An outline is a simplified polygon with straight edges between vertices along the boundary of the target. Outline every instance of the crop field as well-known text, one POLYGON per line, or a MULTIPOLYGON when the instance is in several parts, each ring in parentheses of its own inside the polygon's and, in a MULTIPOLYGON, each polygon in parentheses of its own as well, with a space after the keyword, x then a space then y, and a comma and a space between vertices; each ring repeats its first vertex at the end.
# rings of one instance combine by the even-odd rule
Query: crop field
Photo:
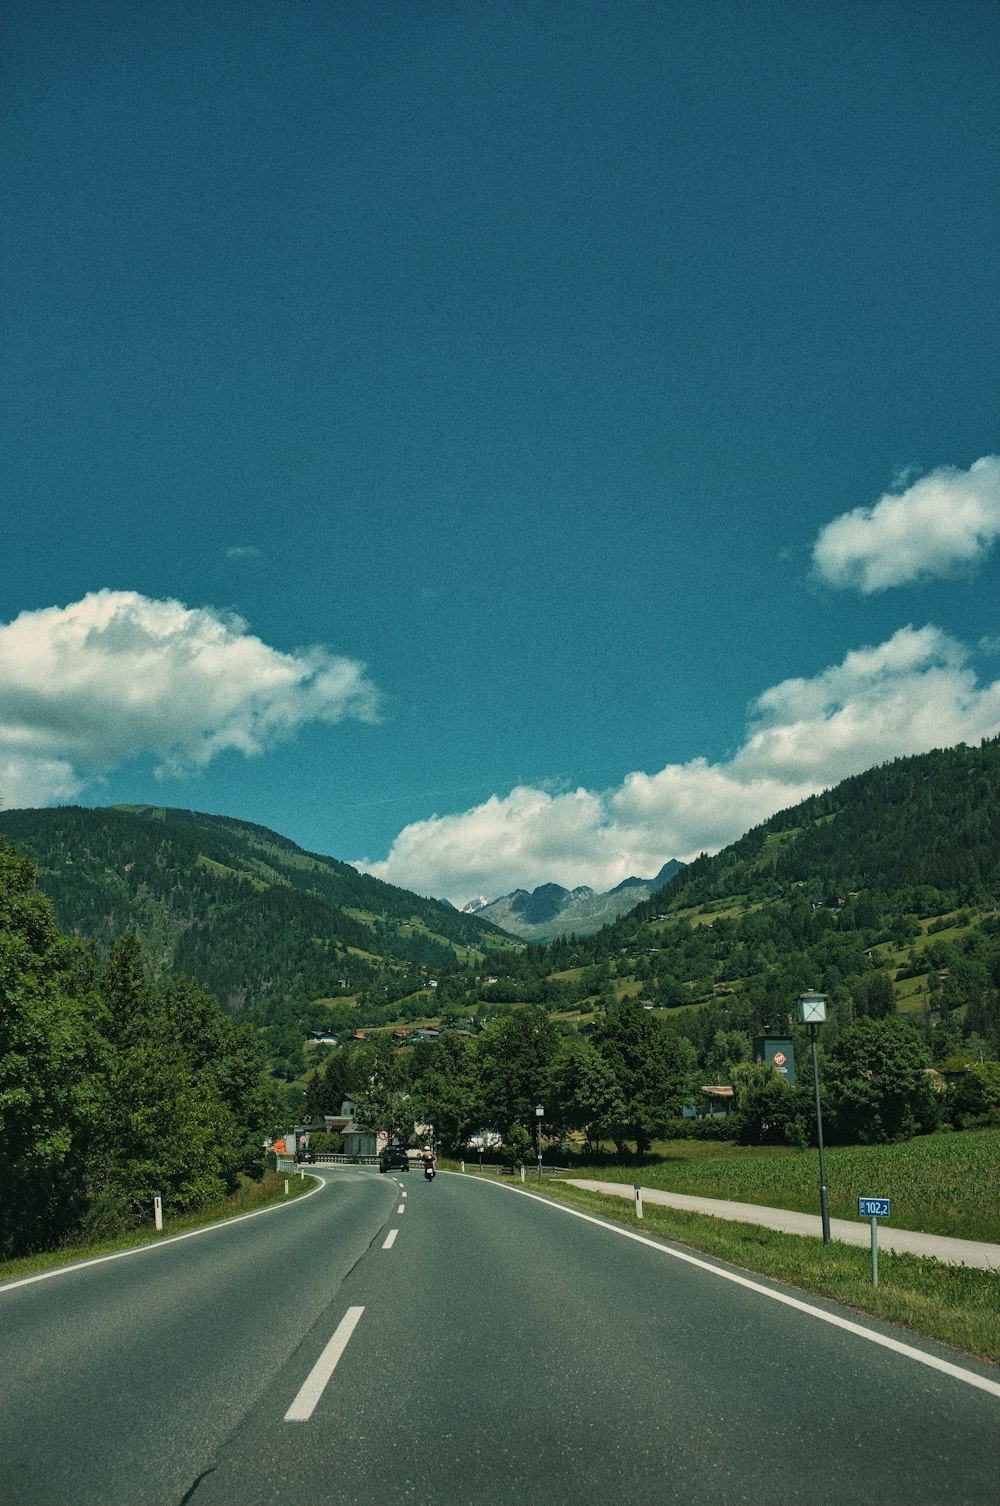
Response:
MULTIPOLYGON (((858 1196, 886 1196, 892 1201, 889 1226, 1000 1243, 1000 1130, 986 1129, 919 1137, 894 1145, 836 1147, 826 1150, 826 1165, 831 1217, 856 1219, 858 1196)), ((621 1165, 590 1173, 608 1180, 635 1182, 669 1191, 810 1212, 818 1211, 818 1157, 815 1150, 800 1151, 778 1147, 747 1147, 698 1141, 670 1141, 656 1145, 656 1154, 641 1167, 621 1165)))

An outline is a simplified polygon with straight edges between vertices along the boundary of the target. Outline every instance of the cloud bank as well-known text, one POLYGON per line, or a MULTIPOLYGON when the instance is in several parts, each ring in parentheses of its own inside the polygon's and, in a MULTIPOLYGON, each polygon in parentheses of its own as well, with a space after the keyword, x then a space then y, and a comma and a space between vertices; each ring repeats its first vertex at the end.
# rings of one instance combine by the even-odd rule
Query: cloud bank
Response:
POLYGON ((701 851, 715 852, 776 812, 879 762, 1000 734, 1000 680, 981 686, 961 643, 931 626, 902 628, 883 644, 854 651, 812 678, 791 678, 765 691, 752 706, 742 745, 730 760, 713 764, 704 759, 668 765, 655 774, 631 772, 616 789, 600 792, 579 789, 558 793, 522 786, 459 814, 431 817, 403 828, 384 861, 363 860, 356 865, 394 884, 461 903, 479 892, 493 899, 513 889, 551 881, 607 889, 632 875, 651 878, 668 858, 692 859, 701 851))
POLYGON ((833 520, 822 530, 814 547, 813 562, 817 577, 835 588, 852 588, 866 594, 936 577, 948 577, 978 564, 1000 534, 1000 456, 989 455, 974 462, 967 472, 951 467, 937 468, 901 492, 885 494, 872 508, 858 508, 833 520))
POLYGON ((6 806, 34 806, 76 798, 90 781, 141 755, 153 756, 160 777, 198 771, 227 749, 250 757, 291 738, 307 722, 335 723, 347 717, 369 721, 377 716, 378 693, 360 664, 317 645, 284 654, 251 635, 242 620, 207 608, 190 609, 175 600, 152 600, 135 593, 103 590, 70 605, 25 612, 0 629, 0 793, 6 806))

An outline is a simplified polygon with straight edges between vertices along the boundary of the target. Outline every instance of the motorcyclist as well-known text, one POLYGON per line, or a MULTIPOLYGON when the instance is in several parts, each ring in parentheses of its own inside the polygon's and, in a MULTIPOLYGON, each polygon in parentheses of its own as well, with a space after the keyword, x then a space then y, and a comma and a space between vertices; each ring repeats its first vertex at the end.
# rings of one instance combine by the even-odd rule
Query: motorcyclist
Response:
POLYGON ((435 1173, 435 1158, 432 1150, 429 1146, 424 1149, 422 1156, 422 1162, 425 1175, 429 1177, 435 1173))

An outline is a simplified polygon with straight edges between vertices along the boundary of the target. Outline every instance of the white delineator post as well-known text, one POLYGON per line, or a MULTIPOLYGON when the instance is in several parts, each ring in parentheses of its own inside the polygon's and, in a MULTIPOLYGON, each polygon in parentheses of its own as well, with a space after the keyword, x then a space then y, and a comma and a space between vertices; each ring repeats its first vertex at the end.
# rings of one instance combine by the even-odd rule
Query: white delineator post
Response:
POLYGON ((158 1232, 162 1232, 163 1227, 162 1200, 161 1194, 155 1192, 154 1197, 154 1218, 155 1228, 158 1232))
POLYGON ((642 1192, 640 1184, 633 1184, 634 1186, 636 1209, 636 1216, 637 1220, 643 1220, 642 1192))

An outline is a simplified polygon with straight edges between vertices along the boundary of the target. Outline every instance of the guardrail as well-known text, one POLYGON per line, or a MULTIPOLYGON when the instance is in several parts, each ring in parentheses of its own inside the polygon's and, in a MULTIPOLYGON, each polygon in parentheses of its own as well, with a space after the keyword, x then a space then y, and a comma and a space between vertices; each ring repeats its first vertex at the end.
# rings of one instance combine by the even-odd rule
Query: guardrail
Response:
POLYGON ((350 1155, 339 1153, 329 1153, 317 1152, 315 1159, 315 1164, 368 1165, 377 1165, 379 1158, 373 1155, 350 1155))
MULTIPOLYGON (((519 1176, 521 1168, 514 1169, 508 1164, 492 1163, 462 1162, 465 1172, 480 1173, 501 1176, 519 1176)), ((571 1167, 555 1166, 543 1163, 542 1170, 542 1176, 571 1172, 571 1167)), ((525 1162, 523 1168, 526 1179, 538 1179, 538 1165, 525 1162)))
POLYGON ((300 1174, 304 1175, 309 1166, 325 1164, 356 1165, 378 1165, 378 1156, 352 1156, 341 1154, 317 1153, 313 1162, 301 1162, 290 1157, 278 1158, 276 1170, 286 1175, 300 1174))

